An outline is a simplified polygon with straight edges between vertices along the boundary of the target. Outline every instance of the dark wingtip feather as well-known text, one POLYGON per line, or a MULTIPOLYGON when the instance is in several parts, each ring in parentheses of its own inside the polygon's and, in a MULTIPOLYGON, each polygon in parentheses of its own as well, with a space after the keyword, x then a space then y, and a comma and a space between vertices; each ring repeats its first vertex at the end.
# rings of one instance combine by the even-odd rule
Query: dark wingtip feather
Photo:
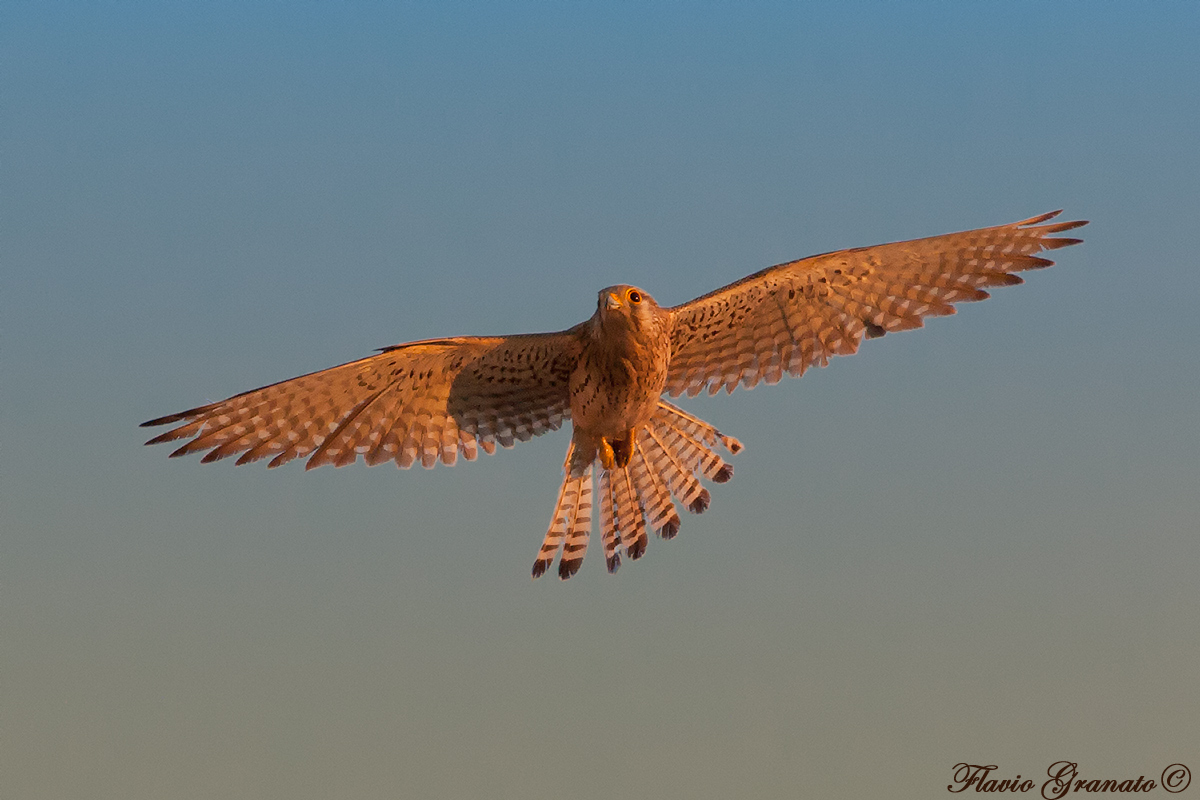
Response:
POLYGON ((561 580, 566 580, 573 576, 578 570, 583 560, 581 559, 560 560, 558 573, 561 580))
POLYGON ((551 562, 547 560, 539 560, 541 559, 535 561, 531 571, 532 575, 532 579, 536 579, 542 576, 546 571, 550 565, 551 562))
POLYGON ((727 482, 732 478, 734 473, 733 466, 729 464, 724 464, 714 475, 712 480, 716 483, 723 483, 727 482))
POLYGON ((620 554, 614 554, 606 560, 606 569, 611 574, 615 574, 618 570, 621 564, 620 554))
POLYGON ((144 443, 146 445, 154 445, 184 438, 182 434, 178 434, 175 430, 171 430, 154 437, 144 443))
POLYGON ((700 514, 707 510, 711 500, 711 495, 705 488, 698 497, 689 504, 688 509, 693 513, 700 514))
POLYGON ((1071 238, 1065 237, 1047 238, 1040 241, 1044 250, 1052 250, 1075 245, 1080 244, 1085 240, 1078 238, 1071 238))
POLYGON ((138 427, 152 427, 184 421, 192 419, 213 408, 215 404, 210 404, 154 419, 141 423, 138 427))
POLYGON ((881 326, 875 324, 867 320, 863 320, 865 328, 865 334, 866 338, 871 339, 880 338, 886 334, 886 330, 881 326))
POLYGON ((1090 220, 1077 220, 1044 224, 1062 213, 1062 209, 1037 216, 1017 223, 1018 227, 1025 228, 1037 226, 1037 231, 1043 235, 1071 230, 1088 225, 1090 220))
POLYGON ((180 414, 175 414, 166 416, 150 420, 139 424, 141 428, 159 426, 176 422, 177 422, 187 418, 180 414))
POLYGON ((1016 224, 1021 227, 1036 225, 1040 223, 1045 222, 1056 217, 1062 213, 1064 209, 1057 210, 1041 214, 1022 221, 1016 224))
POLYGON ((233 452, 222 452, 219 448, 211 450, 203 456, 200 463, 208 464, 226 458, 233 454, 233 452))

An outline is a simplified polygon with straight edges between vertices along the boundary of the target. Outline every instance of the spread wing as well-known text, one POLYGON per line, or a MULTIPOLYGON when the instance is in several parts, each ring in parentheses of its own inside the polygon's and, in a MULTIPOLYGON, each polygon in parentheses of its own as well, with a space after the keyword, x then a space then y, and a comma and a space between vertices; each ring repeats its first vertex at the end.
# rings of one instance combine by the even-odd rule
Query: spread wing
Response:
POLYGON ((405 469, 417 461, 429 469, 439 461, 453 465, 460 450, 467 460, 475 460, 478 445, 491 454, 497 442, 505 447, 560 426, 569 415, 569 379, 580 349, 575 329, 557 333, 482 338, 470 337, 424 341, 390 347, 379 354, 240 394, 226 400, 146 422, 143 426, 184 423, 148 441, 147 445, 190 438, 170 456, 206 451, 204 463, 240 454, 239 465, 271 456, 270 468, 294 459, 308 457, 306 468, 354 463, 360 454, 372 465, 392 460, 405 469))
POLYGON ((1062 212, 1053 212, 1011 224, 896 243, 833 252, 771 267, 672 309, 672 355, 665 388, 670 394, 731 391, 739 384, 751 389, 761 380, 775 384, 785 373, 799 377, 810 365, 826 366, 829 356, 855 353, 863 336, 875 338, 888 332, 922 327, 922 317, 955 314, 954 302, 983 300, 989 296, 983 287, 1016 285, 1024 282, 1015 272, 1050 266, 1053 262, 1035 254, 1078 243, 1082 240, 1050 236, 1088 224, 1084 221, 1045 223, 1062 212))

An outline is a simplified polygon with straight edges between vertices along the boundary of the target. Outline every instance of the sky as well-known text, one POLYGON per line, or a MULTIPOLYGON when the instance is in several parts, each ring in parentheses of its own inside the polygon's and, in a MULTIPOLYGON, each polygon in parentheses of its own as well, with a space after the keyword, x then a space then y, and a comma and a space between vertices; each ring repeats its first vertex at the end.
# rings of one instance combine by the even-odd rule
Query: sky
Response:
POLYGON ((1175 761, 1200 768, 1200 414, 1200 277, 1200 7, 1195 4, 719 3, 127 3, 7 3, 0 17, 0 759, 0 798, 527 798, 930 797, 945 794, 958 762, 998 765, 996 776, 1044 779, 1052 762, 1077 761, 1081 778, 1154 778, 1175 761), (1083 245, 1054 253, 1058 265, 919 331, 886 337, 799 379, 682 404, 746 444, 708 511, 611 577, 594 551, 572 581, 528 577, 559 486, 565 430, 449 470, 204 465, 143 446, 142 421, 366 355, 389 344, 430 337, 560 330, 591 316, 598 288, 628 281, 675 305, 764 267, 810 254, 1014 221, 1055 209, 1089 221, 1083 245))

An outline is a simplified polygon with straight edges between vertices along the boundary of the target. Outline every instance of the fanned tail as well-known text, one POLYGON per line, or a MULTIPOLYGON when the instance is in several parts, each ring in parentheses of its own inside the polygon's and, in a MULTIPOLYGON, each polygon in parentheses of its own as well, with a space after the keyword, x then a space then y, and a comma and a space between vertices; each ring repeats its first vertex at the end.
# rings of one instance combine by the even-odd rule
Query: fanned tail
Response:
MULTIPOLYGON (((734 455, 742 449, 742 443, 662 399, 655 414, 634 439, 634 446, 628 466, 599 471, 599 484, 596 498, 606 569, 614 574, 620 566, 622 552, 634 561, 645 553, 651 529, 661 538, 670 539, 677 535, 681 522, 673 500, 677 500, 693 513, 703 513, 711 502, 710 492, 700 483, 700 477, 722 484, 733 476, 733 468, 713 449, 719 444, 734 455)), ((577 573, 586 551, 592 518, 593 463, 582 470, 571 462, 575 449, 574 441, 566 454, 565 475, 553 517, 532 570, 534 579, 545 573, 560 550, 559 575, 564 580, 577 573)))

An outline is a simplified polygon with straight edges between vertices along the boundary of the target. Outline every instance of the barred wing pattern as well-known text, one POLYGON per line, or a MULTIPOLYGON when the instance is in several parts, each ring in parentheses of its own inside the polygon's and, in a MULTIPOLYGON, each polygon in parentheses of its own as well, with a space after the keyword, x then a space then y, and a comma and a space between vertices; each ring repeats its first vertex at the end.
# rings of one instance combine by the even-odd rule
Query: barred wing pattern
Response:
POLYGON ((241 453, 237 465, 271 457, 270 468, 294 459, 308 457, 307 469, 330 463, 339 467, 355 462, 360 454, 371 465, 393 460, 404 469, 419 461, 426 468, 454 464, 460 451, 467 460, 475 460, 479 448, 490 454, 498 442, 503 448, 561 426, 570 413, 569 378, 580 347, 575 328, 565 332, 501 337, 466 337, 416 342, 385 349, 379 354, 240 394, 230 399, 149 421, 144 426, 184 423, 146 443, 151 444, 190 438, 171 457, 209 450, 202 460, 207 463, 241 453))
POLYGON ((883 245, 839 251, 774 266, 673 309, 672 356, 666 384, 669 395, 730 392, 740 384, 750 389, 762 381, 777 383, 785 373, 800 377, 811 365, 826 366, 829 356, 855 353, 863 336, 874 338, 889 332, 922 327, 922 317, 954 314, 953 302, 982 300, 989 296, 983 287, 1016 285, 1023 282, 1016 272, 1049 266, 1054 262, 1034 254, 1079 243, 1079 239, 1049 236, 1087 224, 1083 221, 1042 224, 1061 213, 1056 211, 1012 224, 883 245))
POLYGON ((606 328, 605 319, 635 319, 611 289, 637 305, 634 287, 618 286, 603 290, 594 318, 564 332, 513 336, 437 339, 398 345, 368 357, 142 424, 175 426, 146 444, 186 440, 171 457, 206 451, 204 463, 238 455, 238 465, 270 457, 269 467, 307 457, 307 468, 353 464, 360 455, 371 465, 393 460, 401 468, 455 464, 460 452, 466 460, 559 427, 571 414, 571 381, 575 376, 580 400, 593 390, 600 401, 592 410, 581 400, 555 511, 531 572, 536 579, 558 559, 558 576, 569 579, 581 566, 595 518, 608 571, 616 572, 623 556, 636 560, 646 552, 650 531, 665 540, 677 535, 681 522, 676 502, 694 514, 707 510, 711 496, 700 480, 725 483, 734 471, 715 448, 737 454, 741 443, 659 397, 651 417, 640 397, 635 416, 619 417, 629 460, 609 460, 610 468, 572 464, 577 438, 591 453, 614 436, 607 415, 630 401, 629 388, 613 370, 596 368, 590 357, 654 348, 646 362, 659 370, 666 359, 663 325, 670 325, 670 350, 664 392, 674 396, 775 382, 856 350, 862 339, 922 326, 924 316, 954 314, 953 303, 986 299, 985 287, 1021 284, 1018 272, 1054 263, 1036 254, 1080 242, 1052 235, 1083 226, 1085 221, 1048 223, 1059 211, 1008 225, 825 254, 772 267, 683 305, 665 310, 650 302, 653 336, 623 323, 606 328))

